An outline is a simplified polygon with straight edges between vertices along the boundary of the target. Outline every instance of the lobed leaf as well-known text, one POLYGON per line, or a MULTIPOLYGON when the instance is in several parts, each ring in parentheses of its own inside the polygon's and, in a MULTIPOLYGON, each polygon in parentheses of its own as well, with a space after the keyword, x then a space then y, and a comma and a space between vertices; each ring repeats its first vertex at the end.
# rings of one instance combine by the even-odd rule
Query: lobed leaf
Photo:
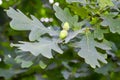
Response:
POLYGON ((14 9, 10 7, 9 10, 6 10, 7 14, 12 20, 10 23, 11 28, 15 30, 31 30, 29 37, 29 40, 32 41, 38 40, 40 37, 42 35, 46 33, 50 34, 52 36, 57 35, 59 34, 55 31, 51 29, 46 28, 37 18, 31 15, 31 18, 33 19, 30 19, 26 16, 19 10, 15 11, 14 9))
POLYGON ((106 14, 108 15, 104 15, 100 17, 104 20, 101 22, 102 27, 103 26, 109 26, 110 30, 112 33, 116 33, 120 34, 120 19, 119 18, 115 19, 112 18, 115 17, 111 14, 106 14))
POLYGON ((59 48, 59 47, 56 41, 57 40, 52 40, 42 39, 38 42, 33 42, 35 43, 27 42, 19 41, 20 44, 11 44, 11 46, 19 47, 17 48, 23 51, 26 51, 31 52, 34 56, 38 56, 40 54, 48 58, 52 58, 53 57, 52 54, 52 50, 53 50, 61 54, 64 52, 59 48))
POLYGON ((67 22, 70 24, 70 28, 71 26, 75 26, 74 25, 78 20, 78 16, 77 15, 73 16, 71 14, 68 8, 65 8, 63 11, 59 6, 53 5, 53 9, 54 9, 56 13, 55 12, 56 17, 64 23, 67 22))
POLYGON ((99 43, 94 40, 93 34, 89 33, 87 35, 83 37, 81 41, 74 44, 75 47, 80 47, 81 48, 78 53, 78 55, 84 58, 86 63, 89 64, 90 64, 91 67, 96 68, 96 66, 100 67, 100 65, 98 61, 98 60, 104 63, 107 63, 107 61, 106 61, 104 56, 97 51, 96 48, 97 47, 101 48, 105 50, 109 50, 112 49, 104 44, 99 43))

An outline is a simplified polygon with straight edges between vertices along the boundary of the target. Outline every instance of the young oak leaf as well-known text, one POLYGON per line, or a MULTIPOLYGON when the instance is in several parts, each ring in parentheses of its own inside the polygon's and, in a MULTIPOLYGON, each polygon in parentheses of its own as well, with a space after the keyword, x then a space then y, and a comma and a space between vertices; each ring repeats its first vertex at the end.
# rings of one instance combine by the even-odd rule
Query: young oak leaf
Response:
POLYGON ((12 20, 10 23, 10 27, 15 30, 31 30, 29 37, 29 40, 32 41, 38 40, 40 37, 42 35, 46 33, 47 33, 53 36, 56 35, 60 34, 55 31, 47 28, 35 17, 31 15, 31 18, 33 19, 30 19, 26 16, 19 10, 17 10, 17 11, 10 7, 9 10, 6 10, 7 14, 12 20))
POLYGON ((88 32, 87 36, 83 36, 82 40, 81 41, 74 44, 75 47, 80 47, 81 48, 78 53, 78 55, 84 58, 86 63, 90 65, 91 67, 96 68, 96 66, 100 67, 100 65, 98 61, 98 60, 104 63, 108 63, 107 62, 105 59, 104 55, 100 54, 96 49, 96 47, 100 47, 98 48, 104 47, 106 51, 107 50, 112 49, 108 47, 99 43, 95 42, 94 39, 93 34, 89 33, 88 32))
POLYGON ((15 47, 19 47, 17 48, 23 51, 31 52, 34 56, 38 56, 40 54, 48 58, 52 58, 53 57, 52 54, 52 50, 53 50, 61 54, 64 52, 59 48, 59 47, 57 43, 57 40, 52 40, 42 39, 38 42, 34 42, 34 43, 27 42, 19 41, 20 44, 11 44, 12 48, 14 46, 15 47))
POLYGON ((102 27, 103 26, 109 26, 110 30, 112 33, 116 33, 120 34, 120 19, 119 18, 115 19, 112 18, 115 17, 111 14, 106 14, 108 15, 104 15, 100 17, 104 20, 101 22, 102 27))

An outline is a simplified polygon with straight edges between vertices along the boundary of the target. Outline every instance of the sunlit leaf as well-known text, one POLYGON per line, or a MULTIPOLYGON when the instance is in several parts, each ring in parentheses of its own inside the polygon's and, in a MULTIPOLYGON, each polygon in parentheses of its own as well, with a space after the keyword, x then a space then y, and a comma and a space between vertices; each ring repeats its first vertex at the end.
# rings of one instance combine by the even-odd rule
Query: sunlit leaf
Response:
POLYGON ((50 51, 54 50, 61 54, 64 52, 59 48, 59 47, 56 40, 52 40, 42 39, 38 42, 33 42, 35 43, 29 42, 27 42, 19 41, 20 44, 11 44, 11 46, 19 47, 17 48, 23 51, 27 51, 30 52, 35 56, 39 56, 37 55, 41 54, 46 57, 48 58, 52 58, 52 52, 50 51))
POLYGON ((7 11, 7 15, 11 18, 12 18, 12 21, 10 23, 11 28, 15 30, 31 30, 29 37, 29 40, 32 41, 38 40, 40 37, 42 35, 46 33, 47 33, 51 35, 58 35, 58 33, 56 31, 46 28, 38 19, 31 15, 31 18, 33 19, 30 19, 26 16, 19 10, 16 11, 12 8, 8 8, 10 9, 5 11, 7 11))
POLYGON ((70 28, 71 26, 75 26, 74 25, 78 20, 78 16, 77 15, 73 16, 71 14, 68 8, 66 8, 63 10, 58 6, 54 5, 53 7, 56 12, 55 14, 57 18, 63 22, 63 23, 68 22, 70 24, 70 28))
POLYGON ((104 54, 100 54, 96 49, 96 47, 102 48, 101 47, 101 46, 105 48, 106 49, 111 49, 106 47, 107 46, 102 46, 102 44, 100 44, 95 41, 94 40, 93 34, 90 33, 90 32, 85 36, 84 36, 80 42, 76 43, 75 44, 76 47, 80 47, 81 48, 78 53, 78 55, 84 58, 86 63, 89 64, 90 64, 91 67, 96 68, 96 66, 100 67, 100 65, 98 61, 98 60, 104 63, 107 63, 107 61, 106 61, 104 56, 102 55, 104 54))

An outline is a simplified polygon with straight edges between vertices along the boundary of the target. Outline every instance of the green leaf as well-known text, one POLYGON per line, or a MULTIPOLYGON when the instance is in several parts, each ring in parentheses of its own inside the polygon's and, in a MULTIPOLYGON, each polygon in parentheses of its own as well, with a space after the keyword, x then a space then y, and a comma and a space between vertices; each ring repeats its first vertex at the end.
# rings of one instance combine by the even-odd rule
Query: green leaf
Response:
MULTIPOLYGON (((23 55, 21 56, 17 56, 15 59, 17 63, 21 63, 21 67, 23 68, 27 68, 31 66, 33 63, 31 60, 27 61, 27 60, 22 59, 23 55)), ((29 56, 29 55, 28 54, 28 56, 29 56)))
POLYGON ((111 32, 114 33, 119 33, 120 35, 120 19, 119 18, 115 19, 112 18, 115 17, 111 14, 106 14, 108 15, 104 15, 100 17, 104 20, 101 22, 102 27, 103 26, 109 26, 111 32))
POLYGON ((10 68, 11 69, 4 69, 0 68, 0 77, 4 77, 6 79, 4 80, 8 80, 15 75, 18 74, 25 72, 27 70, 20 70, 16 69, 18 70, 14 69, 10 68))
POLYGON ((95 71, 95 72, 100 73, 106 76, 107 75, 109 75, 109 72, 112 71, 113 71, 113 67, 112 63, 109 63, 100 68, 96 68, 95 71))
POLYGON ((113 2, 110 0, 98 0, 100 8, 105 8, 107 6, 114 6, 113 2))
POLYGON ((98 38, 96 39, 101 40, 104 38, 104 33, 108 33, 109 32, 108 29, 104 29, 100 28, 99 24, 95 29, 94 34, 94 38, 98 38))
POLYGON ((85 31, 83 31, 87 28, 85 28, 72 32, 68 33, 70 34, 65 38, 65 43, 67 43, 72 39, 76 37, 79 33, 83 34, 85 31))
POLYGON ((0 76, 5 77, 7 79, 8 79, 14 75, 16 73, 12 70, 0 69, 0 76), (8 74, 9 74, 9 75, 8 76, 8 74))
POLYGON ((96 46, 97 47, 103 50, 111 50, 111 48, 112 46, 110 42, 104 39, 102 42, 95 42, 97 41, 94 42, 96 46))
POLYGON ((70 6, 70 9, 77 15, 78 15, 83 19, 88 17, 88 13, 87 9, 83 8, 85 7, 80 7, 73 5, 74 6, 70 6))
POLYGON ((48 66, 42 61, 41 62, 40 60, 39 65, 42 69, 44 69, 48 66))
POLYGON ((14 9, 10 7, 9 10, 6 10, 7 14, 11 19, 12 17, 12 21, 10 23, 11 28, 17 30, 31 30, 31 28, 35 25, 32 24, 32 20, 31 20, 26 16, 19 10, 15 11, 14 9))
POLYGON ((78 53, 78 55, 84 58, 86 63, 89 64, 90 64, 91 67, 96 68, 96 66, 100 67, 100 65, 98 61, 98 60, 104 63, 108 63, 107 62, 105 59, 104 55, 99 53, 96 49, 96 47, 102 48, 101 47, 102 45, 103 48, 101 49, 105 48, 107 50, 111 49, 109 48, 104 45, 104 46, 101 44, 95 41, 94 40, 93 34, 90 33, 90 32, 85 36, 83 36, 82 40, 79 42, 74 44, 75 47, 80 47, 81 48, 78 53))
POLYGON ((28 61, 22 61, 21 67, 23 68, 27 68, 31 66, 33 63, 34 62, 28 61))
POLYGON ((78 2, 84 4, 86 3, 86 0, 65 0, 69 3, 78 2))
POLYGON ((12 21, 10 23, 11 28, 15 30, 31 30, 29 37, 29 40, 32 41, 38 40, 40 37, 42 35, 46 33, 47 33, 53 36, 54 35, 58 35, 58 33, 56 31, 46 28, 38 19, 31 15, 31 18, 33 19, 30 19, 26 16, 19 10, 15 11, 13 8, 9 8, 9 10, 6 10, 7 14, 11 19, 12 17, 12 21))
POLYGON ((21 63, 23 60, 22 58, 21 60, 21 56, 17 56, 15 59, 17 63, 21 63))
POLYGON ((63 11, 59 6, 53 5, 53 7, 56 12, 55 14, 57 18, 63 22, 63 23, 68 22, 70 24, 70 28, 71 26, 75 26, 74 25, 78 20, 78 16, 77 15, 73 16, 71 14, 68 8, 65 8, 63 11))
POLYGON ((20 44, 11 44, 11 46, 19 47, 17 48, 23 51, 27 51, 31 52, 34 56, 39 56, 37 55, 41 54, 46 57, 48 58, 52 58, 52 52, 50 51, 54 50, 61 54, 64 52, 59 48, 59 47, 57 43, 57 40, 51 40, 43 39, 43 38, 38 42, 33 42, 35 43, 27 42, 19 41, 20 44))

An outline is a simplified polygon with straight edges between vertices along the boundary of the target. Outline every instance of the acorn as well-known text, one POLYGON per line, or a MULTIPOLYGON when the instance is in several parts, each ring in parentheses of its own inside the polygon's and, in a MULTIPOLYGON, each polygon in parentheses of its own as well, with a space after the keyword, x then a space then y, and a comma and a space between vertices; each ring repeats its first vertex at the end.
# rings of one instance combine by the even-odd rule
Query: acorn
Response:
POLYGON ((59 38, 62 39, 66 38, 68 34, 68 33, 66 30, 62 30, 60 33, 59 38))
POLYGON ((63 26, 63 30, 67 30, 68 31, 70 27, 69 28, 69 23, 67 22, 65 22, 63 26))

